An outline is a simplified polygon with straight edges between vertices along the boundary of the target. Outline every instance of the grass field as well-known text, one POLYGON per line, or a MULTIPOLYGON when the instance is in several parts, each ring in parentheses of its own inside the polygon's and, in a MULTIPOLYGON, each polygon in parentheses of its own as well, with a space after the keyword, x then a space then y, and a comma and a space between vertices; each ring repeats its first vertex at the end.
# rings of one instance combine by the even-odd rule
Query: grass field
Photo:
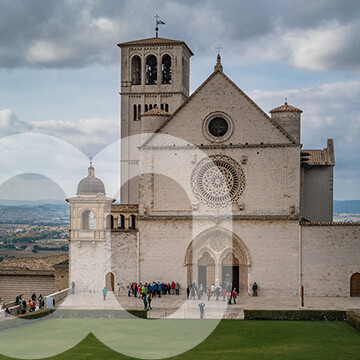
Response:
MULTIPOLYGON (((211 335, 203 342, 191 350, 172 358, 173 360, 178 359, 217 360, 230 359, 257 360, 273 359, 310 360, 314 359, 339 360, 360 360, 360 332, 349 326, 347 322, 275 321, 253 321, 223 320, 211 335)), ((54 360, 67 359, 71 360, 84 359, 132 359, 110 349, 104 345, 93 335, 89 334, 86 338, 73 348, 57 356, 50 358, 54 360)), ((142 347, 141 337, 136 346, 142 347)), ((0 355, 0 360, 11 359, 0 355)), ((36 340, 36 334, 28 334, 36 340)))

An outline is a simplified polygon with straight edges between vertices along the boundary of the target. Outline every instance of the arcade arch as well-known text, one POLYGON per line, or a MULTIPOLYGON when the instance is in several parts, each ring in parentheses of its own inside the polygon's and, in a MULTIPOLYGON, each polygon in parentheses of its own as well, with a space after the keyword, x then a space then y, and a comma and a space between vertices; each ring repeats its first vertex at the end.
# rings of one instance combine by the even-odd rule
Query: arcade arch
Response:
POLYGON ((248 278, 251 261, 249 252, 245 245, 237 235, 225 229, 214 228, 206 231, 198 235, 190 244, 185 255, 185 263, 187 274, 187 284, 196 283, 202 284, 208 288, 212 285, 229 286, 231 283, 238 293, 248 293, 248 278))

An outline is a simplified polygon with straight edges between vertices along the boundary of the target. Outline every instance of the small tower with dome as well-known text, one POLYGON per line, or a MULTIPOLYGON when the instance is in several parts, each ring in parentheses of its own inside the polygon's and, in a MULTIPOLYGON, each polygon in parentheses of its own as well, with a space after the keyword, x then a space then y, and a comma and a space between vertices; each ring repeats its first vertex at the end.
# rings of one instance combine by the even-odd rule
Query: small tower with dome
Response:
MULTIPOLYGON (((69 246, 69 280, 70 284, 74 281, 77 292, 100 292, 106 284, 107 277, 111 276, 111 263, 109 260, 111 257, 111 236, 109 222, 111 215, 111 206, 115 199, 106 196, 105 187, 101 179, 95 177, 95 170, 90 160, 90 165, 88 169, 88 176, 82 179, 78 184, 76 197, 66 199, 70 206, 70 223, 69 246)), ((113 290, 109 287, 108 291, 113 290)))
POLYGON ((276 121, 297 143, 301 143, 301 114, 303 111, 293 106, 289 105, 286 98, 284 104, 280 106, 275 108, 270 111, 272 119, 276 121))

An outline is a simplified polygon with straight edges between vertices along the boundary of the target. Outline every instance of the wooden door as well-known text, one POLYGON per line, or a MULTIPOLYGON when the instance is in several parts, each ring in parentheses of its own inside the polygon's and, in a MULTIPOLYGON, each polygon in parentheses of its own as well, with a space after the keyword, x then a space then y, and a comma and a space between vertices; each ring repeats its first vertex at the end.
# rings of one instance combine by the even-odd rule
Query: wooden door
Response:
POLYGON ((207 290, 209 287, 210 289, 212 285, 215 285, 215 264, 211 264, 206 266, 206 282, 207 290))
POLYGON ((107 273, 106 276, 106 283, 105 287, 106 287, 108 291, 114 291, 114 277, 113 273, 107 273))
POLYGON ((350 296, 355 297, 360 297, 360 273, 356 273, 351 276, 350 292, 350 296))
POLYGON ((199 265, 198 268, 198 282, 199 286, 201 284, 205 287, 207 286, 207 282, 206 281, 207 275, 206 266, 199 265))

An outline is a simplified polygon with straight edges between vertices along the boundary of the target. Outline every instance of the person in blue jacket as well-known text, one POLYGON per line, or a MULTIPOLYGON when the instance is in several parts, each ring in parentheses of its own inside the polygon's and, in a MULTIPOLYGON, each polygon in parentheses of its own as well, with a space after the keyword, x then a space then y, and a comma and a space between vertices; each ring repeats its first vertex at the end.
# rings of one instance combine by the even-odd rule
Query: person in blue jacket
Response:
POLYGON ((103 295, 103 300, 105 301, 107 293, 107 290, 105 286, 102 291, 103 295))

